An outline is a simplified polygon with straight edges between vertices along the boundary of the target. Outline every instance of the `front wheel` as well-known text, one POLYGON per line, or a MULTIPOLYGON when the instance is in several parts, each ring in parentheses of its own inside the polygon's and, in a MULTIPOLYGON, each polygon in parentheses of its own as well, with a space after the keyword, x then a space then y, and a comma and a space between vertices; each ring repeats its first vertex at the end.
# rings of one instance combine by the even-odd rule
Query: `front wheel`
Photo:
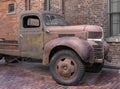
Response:
POLYGON ((74 52, 71 50, 62 50, 58 52, 52 57, 50 64, 50 69, 53 79, 58 83, 64 85, 74 85, 78 84, 83 77, 84 73, 84 66, 81 61, 79 56, 74 52))

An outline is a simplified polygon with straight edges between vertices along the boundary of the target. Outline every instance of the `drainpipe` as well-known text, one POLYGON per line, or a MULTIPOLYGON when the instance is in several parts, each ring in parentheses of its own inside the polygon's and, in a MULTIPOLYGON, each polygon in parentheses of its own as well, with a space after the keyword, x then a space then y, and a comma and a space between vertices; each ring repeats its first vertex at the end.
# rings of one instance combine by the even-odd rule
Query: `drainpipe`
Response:
POLYGON ((65 0, 62 0, 62 14, 64 17, 65 19, 65 0))
POLYGON ((31 10, 30 0, 27 0, 27 10, 31 10))
POLYGON ((108 13, 107 12, 108 16, 108 26, 107 37, 110 37, 111 35, 111 22, 110 15, 111 9, 110 11, 111 7, 110 9, 111 4, 110 6, 110 0, 108 0, 108 9, 107 7, 108 13))
POLYGON ((62 14, 65 15, 65 4, 64 0, 62 0, 62 14))
POLYGON ((50 12, 50 0, 47 0, 46 5, 47 3, 47 7, 46 7, 48 12, 49 10, 50 12))

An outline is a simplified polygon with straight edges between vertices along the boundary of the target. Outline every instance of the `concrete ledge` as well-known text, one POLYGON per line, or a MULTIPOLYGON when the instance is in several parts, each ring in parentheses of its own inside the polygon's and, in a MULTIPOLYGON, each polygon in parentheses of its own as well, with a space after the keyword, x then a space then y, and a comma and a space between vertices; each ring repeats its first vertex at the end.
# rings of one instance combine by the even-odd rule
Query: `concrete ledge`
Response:
POLYGON ((116 43, 120 42, 120 36, 116 36, 114 37, 106 38, 107 43, 108 42, 112 42, 116 43))
POLYGON ((7 12, 7 15, 11 15, 16 14, 15 11, 13 12, 7 12))

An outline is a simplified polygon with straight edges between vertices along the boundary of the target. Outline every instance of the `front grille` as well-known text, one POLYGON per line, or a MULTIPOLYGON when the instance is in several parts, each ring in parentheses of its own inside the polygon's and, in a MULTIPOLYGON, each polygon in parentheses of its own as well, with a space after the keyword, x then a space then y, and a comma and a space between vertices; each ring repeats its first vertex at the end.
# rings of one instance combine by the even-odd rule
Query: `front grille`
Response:
POLYGON ((104 53, 103 46, 101 42, 95 42, 99 45, 93 45, 95 57, 94 55, 95 60, 96 59, 103 59, 104 55, 102 54, 104 53))
POLYGON ((102 38, 102 32, 89 32, 88 37, 88 38, 93 39, 98 39, 102 38))

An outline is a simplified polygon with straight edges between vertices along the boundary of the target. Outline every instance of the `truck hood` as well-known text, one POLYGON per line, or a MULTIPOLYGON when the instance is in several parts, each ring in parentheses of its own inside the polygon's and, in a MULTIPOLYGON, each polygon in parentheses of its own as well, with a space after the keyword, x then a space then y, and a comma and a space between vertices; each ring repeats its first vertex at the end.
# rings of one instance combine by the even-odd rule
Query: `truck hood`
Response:
POLYGON ((102 30, 103 29, 99 26, 93 25, 78 25, 74 26, 47 26, 46 29, 52 32, 57 32, 55 31, 59 32, 63 31, 62 32, 64 31, 65 32, 73 32, 74 33, 75 32, 86 31, 90 32, 88 31, 93 32, 93 31, 96 32, 101 32, 102 30))

